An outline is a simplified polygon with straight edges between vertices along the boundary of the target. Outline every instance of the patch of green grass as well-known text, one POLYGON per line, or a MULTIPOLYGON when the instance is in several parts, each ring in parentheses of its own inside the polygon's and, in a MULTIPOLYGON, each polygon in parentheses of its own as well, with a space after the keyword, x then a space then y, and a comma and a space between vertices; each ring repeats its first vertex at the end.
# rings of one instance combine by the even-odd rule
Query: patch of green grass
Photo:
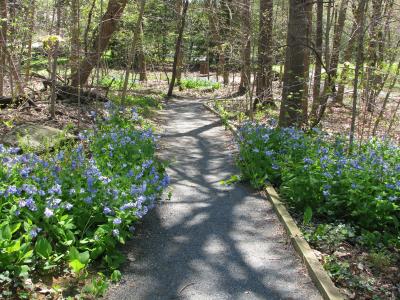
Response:
POLYGON ((382 272, 386 271, 388 267, 390 267, 393 263, 393 258, 392 254, 387 251, 376 251, 374 252, 369 254, 368 260, 374 268, 382 272))
MULTIPOLYGON (((48 58, 43 56, 31 60, 31 68, 35 70, 39 70, 44 69, 48 67, 48 58)), ((68 58, 64 57, 60 57, 57 59, 58 65, 66 65, 68 61, 68 58)))
MULTIPOLYGON (((161 97, 160 98, 152 96, 146 96, 130 95, 126 97, 125 101, 125 105, 129 107, 134 107, 138 110, 136 111, 145 118, 148 118, 152 116, 156 110, 162 109, 162 105, 160 101, 161 97)), ((117 97, 116 98, 112 100, 117 104, 121 104, 121 98, 117 97)))
MULTIPOLYGON (((101 78, 99 82, 99 85, 104 88, 109 88, 112 90, 118 90, 122 89, 124 83, 124 79, 123 77, 105 76, 101 78)), ((133 80, 131 78, 128 82, 128 87, 131 88, 138 88, 139 86, 139 84, 133 80)))
POLYGON ((180 87, 183 89, 209 89, 216 90, 220 88, 221 88, 221 83, 217 82, 215 82, 203 79, 192 78, 188 78, 186 79, 182 79, 180 83, 180 87))

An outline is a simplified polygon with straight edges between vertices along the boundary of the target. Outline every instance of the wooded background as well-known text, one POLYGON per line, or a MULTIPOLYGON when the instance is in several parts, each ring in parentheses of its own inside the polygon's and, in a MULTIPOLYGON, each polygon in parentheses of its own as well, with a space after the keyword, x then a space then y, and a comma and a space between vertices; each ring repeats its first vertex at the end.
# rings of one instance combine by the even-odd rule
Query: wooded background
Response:
POLYGON ((124 99, 131 88, 130 81, 162 80, 169 83, 168 96, 172 95, 174 86, 179 86, 182 76, 207 76, 209 80, 218 81, 235 89, 238 95, 245 95, 247 103, 247 114, 253 116, 255 111, 265 108, 279 108, 279 125, 307 128, 319 126, 327 114, 336 113, 328 107, 346 107, 349 111, 343 121, 348 123, 350 140, 356 136, 391 135, 397 137, 398 110, 400 106, 398 76, 399 72, 398 53, 399 38, 398 1, 392 0, 330 0, 322 1, 289 0, 214 0, 198 1, 178 0, 140 0, 136 1, 120 0, 54 0, 1 0, 0 63, 0 105, 6 106, 12 103, 35 103, 35 97, 41 97, 45 89, 38 87, 38 80, 51 89, 48 95, 50 116, 55 118, 54 105, 57 99, 75 98, 79 101, 107 98, 101 83, 107 77, 120 79, 119 95, 124 99))

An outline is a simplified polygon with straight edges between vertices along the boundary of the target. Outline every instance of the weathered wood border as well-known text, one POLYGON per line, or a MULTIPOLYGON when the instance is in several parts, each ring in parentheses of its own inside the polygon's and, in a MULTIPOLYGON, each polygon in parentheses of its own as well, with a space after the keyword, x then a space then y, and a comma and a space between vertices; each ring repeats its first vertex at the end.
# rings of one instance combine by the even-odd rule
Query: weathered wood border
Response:
MULTIPOLYGON (((300 230, 286 208, 273 186, 268 184, 263 192, 264 195, 272 204, 276 213, 283 224, 297 253, 299 254, 307 268, 307 269, 312 280, 324 299, 329 300, 338 300, 347 299, 334 284, 328 274, 324 269, 306 240, 304 238, 300 230)), ((235 125, 228 121, 225 125, 236 136, 238 136, 238 130, 235 125)), ((206 102, 202 104, 205 108, 221 118, 221 114, 217 111, 206 102)))

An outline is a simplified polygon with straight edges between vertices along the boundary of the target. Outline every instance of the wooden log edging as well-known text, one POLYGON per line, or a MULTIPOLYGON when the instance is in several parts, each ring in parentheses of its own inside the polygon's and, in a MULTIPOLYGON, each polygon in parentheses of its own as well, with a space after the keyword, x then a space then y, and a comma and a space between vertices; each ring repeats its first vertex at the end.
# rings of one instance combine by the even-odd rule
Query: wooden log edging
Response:
MULTIPOLYGON (((301 258, 306 267, 313 282, 325 300, 340 300, 347 299, 334 284, 328 274, 325 270, 308 243, 304 238, 299 228, 281 200, 278 194, 272 185, 268 184, 262 192, 262 193, 271 203, 278 217, 283 224, 294 248, 301 258)), ((228 121, 227 122, 226 126, 237 138, 238 134, 238 130, 235 125, 228 121)), ((213 108, 208 102, 202 103, 205 108, 221 118, 220 113, 213 108)))

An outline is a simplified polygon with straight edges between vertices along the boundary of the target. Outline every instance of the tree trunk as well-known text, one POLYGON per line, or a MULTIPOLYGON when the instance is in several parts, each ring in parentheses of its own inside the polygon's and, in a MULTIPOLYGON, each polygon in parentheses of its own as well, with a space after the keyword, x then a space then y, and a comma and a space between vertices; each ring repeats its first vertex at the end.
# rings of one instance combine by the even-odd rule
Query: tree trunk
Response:
POLYGON ((147 69, 146 58, 144 50, 143 33, 143 21, 140 27, 140 32, 139 49, 138 58, 139 76, 139 80, 142 81, 147 81, 147 69))
POLYGON ((367 111, 372 112, 375 105, 375 101, 378 96, 376 92, 380 82, 381 78, 379 74, 379 67, 381 60, 381 55, 377 52, 381 48, 379 43, 382 43, 382 32, 381 28, 382 16, 382 0, 372 0, 372 11, 370 29, 370 38, 368 50, 368 56, 367 61, 368 65, 367 70, 367 111))
POLYGON ((243 0, 242 5, 244 6, 241 8, 242 14, 243 42, 242 48, 242 58, 241 75, 241 79, 238 92, 241 94, 245 94, 248 90, 250 85, 251 79, 251 4, 250 0, 243 0))
POLYGON ((51 93, 50 110, 50 114, 52 119, 55 119, 55 105, 57 94, 56 96, 57 78, 57 68, 58 50, 59 42, 57 41, 53 47, 51 54, 52 63, 51 66, 51 93))
MULTIPOLYGON (((79 0, 71 0, 71 53, 70 62, 71 74, 78 74, 79 62, 79 54, 80 42, 79 35, 80 37, 79 18, 79 0)), ((73 85, 73 87, 77 89, 79 87, 73 85)))
POLYGON ((329 47, 330 49, 330 44, 329 39, 330 41, 331 20, 331 12, 332 0, 328 0, 327 3, 327 16, 326 20, 325 39, 325 49, 324 53, 325 61, 325 65, 326 69, 329 69, 330 56, 329 47))
POLYGON ((108 46, 110 40, 113 33, 116 31, 118 23, 122 15, 128 0, 110 0, 106 11, 101 20, 100 27, 98 32, 94 39, 94 41, 90 51, 88 52, 86 57, 82 60, 79 67, 80 71, 80 77, 78 72, 72 74, 72 86, 83 86, 87 81, 93 69, 97 64, 100 59, 102 54, 108 46))
POLYGON ((260 0, 260 15, 259 28, 260 32, 258 48, 258 68, 257 81, 255 107, 260 102, 263 104, 274 104, 273 95, 273 85, 272 87, 273 77, 272 67, 273 65, 272 48, 273 36, 272 38, 273 26, 273 0, 260 0))
POLYGON ((355 71, 354 79, 353 94, 352 112, 351 125, 349 137, 349 152, 352 152, 353 145, 354 141, 355 129, 355 125, 357 114, 358 87, 359 80, 360 70, 362 70, 364 59, 363 49, 364 37, 364 22, 365 22, 364 18, 367 4, 367 0, 360 0, 359 7, 359 11, 360 23, 357 29, 358 44, 357 51, 355 71))
POLYGON ((304 83, 303 87, 304 93, 303 100, 302 104, 303 124, 307 124, 308 114, 308 107, 309 89, 308 84, 309 86, 310 52, 310 44, 312 29, 312 1, 306 1, 305 8, 306 17, 307 19, 306 38, 304 39, 305 45, 304 66, 304 83))
POLYGON ((55 6, 56 4, 56 19, 57 17, 56 24, 56 29, 55 33, 56 35, 60 35, 61 31, 61 27, 62 5, 63 4, 62 0, 57 0, 55 6))
POLYGON ((290 0, 288 27, 286 53, 283 84, 282 97, 282 102, 280 110, 279 125, 282 127, 296 126, 298 127, 302 126, 304 122, 303 105, 305 95, 304 91, 305 75, 305 58, 308 53, 305 46, 308 44, 307 37, 307 25, 308 27, 307 6, 309 5, 307 0, 290 0))
POLYGON ((139 6, 139 13, 136 25, 135 26, 135 30, 133 34, 133 37, 130 51, 129 52, 127 66, 126 66, 124 82, 121 95, 121 101, 124 105, 124 103, 126 96, 129 80, 131 70, 133 66, 133 62, 136 55, 136 51, 140 37, 141 32, 140 31, 141 26, 144 12, 145 4, 145 0, 140 0, 139 6))
POLYGON ((349 40, 343 57, 344 65, 341 75, 337 93, 336 92, 335 103, 343 105, 344 93, 346 83, 347 85, 348 74, 350 70, 349 65, 353 55, 353 50, 356 39, 356 34, 358 26, 360 22, 360 8, 355 5, 353 7, 353 13, 354 19, 351 31, 350 39, 349 40))
POLYGON ((8 26, 7 22, 8 18, 8 11, 7 7, 8 1, 6 0, 0 0, 0 15, 1 19, 0 40, 0 96, 4 96, 4 81, 6 73, 6 59, 7 39, 7 34, 8 26))
MULTIPOLYGON (((87 55, 88 51, 89 44, 88 37, 92 20, 93 12, 95 7, 96 1, 97 0, 93 0, 89 11, 88 14, 86 25, 84 33, 83 41, 84 47, 85 56, 87 55)), ((73 0, 71 1, 75 1, 77 0, 73 0)))
POLYGON ((222 15, 221 17, 223 21, 221 25, 221 36, 224 38, 220 42, 221 51, 220 62, 222 66, 223 80, 224 85, 229 85, 230 57, 230 48, 228 44, 230 43, 231 29, 232 15, 232 11, 230 7, 231 5, 231 0, 221 0, 221 7, 222 15))
MULTIPOLYGON (((342 36, 343 31, 346 18, 347 8, 348 4, 348 0, 342 0, 339 10, 339 14, 337 22, 334 28, 334 33, 332 49, 328 71, 330 76, 331 83, 333 86, 329 89, 335 90, 337 71, 339 60, 340 48, 342 36)), ((328 82, 326 80, 325 85, 327 86, 328 82)), ((329 87, 326 87, 325 90, 329 88, 329 87)))
POLYGON ((320 95, 321 81, 322 59, 322 54, 323 32, 323 4, 324 6, 323 0, 317 0, 317 18, 316 29, 315 50, 316 54, 315 63, 314 77, 313 88, 313 99, 311 113, 311 118, 316 118, 320 95))
POLYGON ((29 80, 30 76, 31 63, 32 55, 32 38, 34 33, 35 21, 35 11, 36 5, 35 0, 32 0, 30 9, 29 14, 29 28, 27 46, 27 59, 25 69, 25 83, 27 84, 29 80))
POLYGON ((182 44, 183 35, 185 24, 187 11, 189 2, 188 0, 184 0, 183 6, 183 10, 182 12, 180 25, 178 31, 178 37, 176 43, 173 67, 171 79, 167 96, 171 98, 173 91, 177 74, 178 61, 181 50, 182 44))
POLYGON ((381 122, 384 113, 390 97, 391 92, 395 85, 397 81, 397 78, 400 72, 400 63, 398 63, 397 66, 395 76, 394 76, 387 92, 383 103, 378 116, 375 122, 373 130, 372 135, 375 136, 380 122, 381 122))
MULTIPOLYGON (((176 70, 176 77, 177 85, 180 86, 181 80, 182 71, 183 57, 183 46, 182 44, 178 55, 176 70)), ((176 18, 176 25, 177 31, 178 33, 181 24, 182 12, 183 4, 183 0, 176 0, 175 4, 176 18)))
POLYGON ((218 32, 218 28, 217 5, 217 0, 207 0, 205 3, 205 10, 207 15, 208 15, 209 37, 207 41, 208 62, 210 66, 210 58, 217 57, 217 66, 216 73, 217 81, 220 74, 220 67, 218 63, 218 59, 221 52, 219 45, 220 37, 218 32))

